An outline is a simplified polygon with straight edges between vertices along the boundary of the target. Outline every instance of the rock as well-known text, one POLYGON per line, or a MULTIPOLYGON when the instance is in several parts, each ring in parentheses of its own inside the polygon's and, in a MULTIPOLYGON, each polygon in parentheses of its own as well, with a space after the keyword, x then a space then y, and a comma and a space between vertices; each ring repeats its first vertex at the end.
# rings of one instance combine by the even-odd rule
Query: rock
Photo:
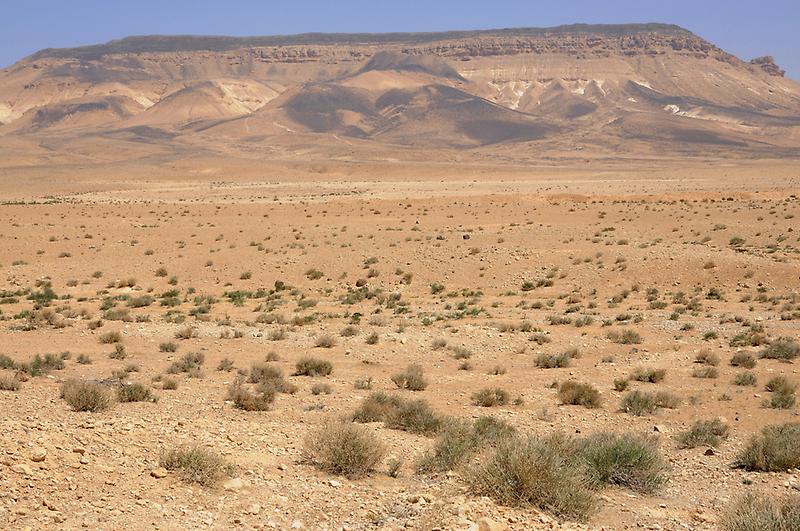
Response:
POLYGON ((82 447, 77 447, 72 450, 73 452, 78 454, 83 455, 86 453, 86 449, 82 447))
POLYGON ((29 466, 25 464, 16 464, 11 466, 11 470, 16 473, 24 475, 29 476, 33 475, 33 469, 29 466))
POLYGON ((478 531, 502 531, 506 529, 505 525, 498 523, 488 518, 484 517, 477 520, 477 527, 478 531))
POLYGON ((36 462, 42 462, 46 459, 47 455, 47 450, 41 447, 34 447, 31 451, 29 456, 31 461, 36 462))
POLYGON ((329 482, 330 486, 335 487, 339 487, 341 486, 341 482, 337 481, 339 480, 331 479, 329 482))
POLYGON ((247 513, 251 515, 257 515, 261 512, 261 508, 260 504, 258 504, 254 503, 249 506, 247 510, 247 513))
POLYGON ((298 520, 294 520, 291 525, 291 529, 303 529, 304 527, 303 523, 302 522, 298 520))
POLYGON ((164 468, 162 466, 151 471, 150 475, 154 478, 159 479, 165 478, 168 474, 168 471, 164 468))
POLYGON ((237 477, 229 480, 224 483, 223 486, 224 489, 230 491, 236 491, 241 490, 244 486, 242 479, 237 477))
POLYGON ((663 425, 654 425, 653 430, 654 432, 661 433, 667 433, 668 431, 667 427, 663 425))

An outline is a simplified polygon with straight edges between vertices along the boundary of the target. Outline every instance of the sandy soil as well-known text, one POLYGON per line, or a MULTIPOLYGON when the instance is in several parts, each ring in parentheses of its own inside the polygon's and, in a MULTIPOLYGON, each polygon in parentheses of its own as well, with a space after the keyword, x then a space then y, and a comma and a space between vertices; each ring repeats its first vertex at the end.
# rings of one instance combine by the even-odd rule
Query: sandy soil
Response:
POLYGON ((746 490, 782 494, 800 490, 800 473, 759 474, 731 468, 731 462, 753 433, 769 424, 797 421, 797 409, 766 409, 764 383, 778 373, 798 382, 797 365, 762 359, 756 364, 757 387, 733 385, 733 378, 744 370, 728 363, 738 350, 757 354, 763 346, 731 346, 731 339, 757 322, 769 338, 800 337, 800 199, 797 161, 613 161, 513 167, 474 161, 444 164, 275 161, 258 165, 196 162, 189 167, 3 167, 0 182, 0 352, 22 364, 38 354, 69 352, 64 368, 22 381, 19 391, 0 391, 0 527, 11 529, 291 529, 571 529, 712 529, 729 500, 746 490), (622 488, 602 489, 600 510, 583 524, 557 518, 529 507, 506 507, 470 494, 460 471, 429 475, 415 473, 415 463, 435 439, 367 423, 387 447, 378 470, 359 480, 322 473, 303 459, 304 440, 324 419, 349 414, 375 389, 426 400, 437 412, 461 418, 497 415, 525 434, 617 432, 655 433, 670 467, 668 484, 656 495, 641 495, 622 488), (126 379, 152 386, 158 402, 119 403, 100 413, 75 413, 59 395, 60 383, 71 378, 114 382, 112 372, 136 364, 126 379), (277 396, 271 411, 244 412, 225 399, 237 369, 246 370, 269 353, 298 391, 277 396), (168 448, 194 443, 219 453, 235 465, 232 482, 204 487, 159 470, 159 455, 168 448), (629 389, 674 392, 681 398, 680 406, 639 417, 622 412, 614 382, 638 367, 666 368, 666 378, 658 384, 632 382, 629 389), (674 437, 697 420, 725 418, 731 433, 718 449, 679 449, 674 437), (603 396, 600 410, 560 404, 552 384, 572 379, 593 384, 603 396), (191 351, 206 355, 201 375, 177 374, 177 390, 160 389, 169 365, 191 351), (397 390, 390 377, 410 363, 420 363, 430 384, 424 391, 397 390), (473 406, 470 395, 488 386, 503 388, 522 403, 488 408, 473 406), (331 361, 334 371, 327 377, 292 376, 297 360, 308 354, 331 361), (717 378, 693 378, 695 355, 704 348, 720 357, 717 378), (567 368, 537 368, 536 356, 571 348, 581 353, 567 368), (437 339, 472 351, 471 370, 460 370, 451 350, 432 347, 437 339), (59 297, 38 310, 28 297, 46 282, 59 297), (384 295, 349 304, 344 298, 357 282, 384 295), (637 330, 643 342, 631 346, 610 341, 608 331, 637 330), (112 360, 114 345, 101 343, 101 335, 118 331, 128 357, 112 360), (272 289, 278 280, 291 287, 271 299, 257 291, 272 289), (385 473, 393 457, 403 461, 397 478, 385 473), (360 312, 356 336, 339 336, 360 312), (331 349, 314 346, 326 334, 336 339, 331 349), (130 301, 150 294, 152 304, 132 308, 130 301), (355 381, 371 377, 372 391, 354 388, 355 381), (332 393, 313 395, 311 387, 327 382, 332 393), (233 361, 233 372, 216 370, 225 357, 233 361), (174 289, 177 299, 165 307, 163 295, 174 289), (177 352, 162 352, 161 343, 175 342, 177 352), (286 324, 268 324, 264 315, 279 316, 286 324), (553 315, 572 319, 572 324, 553 324, 553 315), (197 296, 215 300, 205 311, 197 296), (591 316, 591 324, 574 326, 581 316, 591 316), (189 326, 192 338, 175 339, 189 326), (234 292, 249 292, 237 303, 234 292))

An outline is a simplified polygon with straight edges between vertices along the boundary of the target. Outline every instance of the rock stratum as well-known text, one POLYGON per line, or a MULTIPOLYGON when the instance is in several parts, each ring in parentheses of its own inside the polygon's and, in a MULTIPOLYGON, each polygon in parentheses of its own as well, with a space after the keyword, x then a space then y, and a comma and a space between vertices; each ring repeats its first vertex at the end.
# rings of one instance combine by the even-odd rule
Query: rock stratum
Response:
POLYGON ((206 153, 256 157, 335 148, 338 158, 357 151, 480 150, 527 157, 599 154, 722 154, 726 156, 792 157, 800 144, 800 85, 786 77, 770 56, 743 61, 679 26, 659 24, 580 26, 414 34, 317 34, 246 38, 178 36, 131 37, 105 44, 67 49, 45 49, 0 72, 0 151, 10 165, 40 164, 55 160, 82 162, 143 158, 164 161, 206 153))

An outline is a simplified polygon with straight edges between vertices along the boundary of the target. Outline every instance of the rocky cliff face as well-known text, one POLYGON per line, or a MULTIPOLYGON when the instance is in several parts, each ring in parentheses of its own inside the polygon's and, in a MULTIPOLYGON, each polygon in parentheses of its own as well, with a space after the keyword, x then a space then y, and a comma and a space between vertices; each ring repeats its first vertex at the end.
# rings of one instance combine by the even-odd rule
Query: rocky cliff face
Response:
MULTIPOLYGON (((655 138, 741 143, 748 134, 777 138, 783 127, 786 138, 795 138, 800 118, 800 91, 767 56, 747 63, 676 25, 643 25, 591 26, 425 34, 309 35, 247 38, 207 37, 136 37, 90 47, 41 51, 0 73, 0 135, 84 134, 138 127, 155 127, 176 136, 216 127, 249 116, 247 130, 258 129, 266 136, 308 131, 302 124, 314 123, 309 132, 326 133, 325 123, 339 134, 404 143, 415 136, 412 125, 435 110, 453 118, 441 145, 475 145, 466 138, 500 139, 504 142, 542 140, 556 136, 576 142, 592 135, 641 137, 644 132, 656 132, 655 138), (484 121, 472 124, 468 135, 450 110, 435 109, 438 104, 450 106, 458 99, 479 98, 490 106, 479 105, 484 121), (482 125, 503 131, 497 134, 474 134, 482 125), (375 58, 402 57, 375 68, 375 58), (400 126, 406 133, 397 136, 390 131, 400 126), (291 117, 304 116, 300 123, 293 123, 291 117), (515 138, 514 131, 528 131, 515 138)), ((225 125, 226 134, 239 135, 236 123, 225 125)), ((425 134, 436 134, 428 123, 425 134)))

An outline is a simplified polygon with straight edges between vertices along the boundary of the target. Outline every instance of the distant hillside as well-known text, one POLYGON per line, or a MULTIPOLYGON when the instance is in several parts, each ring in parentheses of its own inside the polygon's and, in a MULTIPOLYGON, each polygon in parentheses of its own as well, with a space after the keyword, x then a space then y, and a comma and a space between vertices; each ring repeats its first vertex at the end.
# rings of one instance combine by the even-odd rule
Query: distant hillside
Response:
POLYGON ((330 145, 347 145, 355 152, 365 149, 503 150, 506 156, 543 153, 661 154, 719 154, 738 157, 793 157, 800 146, 800 85, 786 78, 770 56, 744 61, 679 26, 660 24, 588 25, 430 33, 330 34, 254 37, 152 36, 132 37, 94 46, 41 51, 0 72, 0 141, 37 147, 24 161, 86 153, 90 158, 119 159, 158 147, 159 161, 203 151, 253 157, 279 152, 294 154, 297 146, 322 152, 330 145))

